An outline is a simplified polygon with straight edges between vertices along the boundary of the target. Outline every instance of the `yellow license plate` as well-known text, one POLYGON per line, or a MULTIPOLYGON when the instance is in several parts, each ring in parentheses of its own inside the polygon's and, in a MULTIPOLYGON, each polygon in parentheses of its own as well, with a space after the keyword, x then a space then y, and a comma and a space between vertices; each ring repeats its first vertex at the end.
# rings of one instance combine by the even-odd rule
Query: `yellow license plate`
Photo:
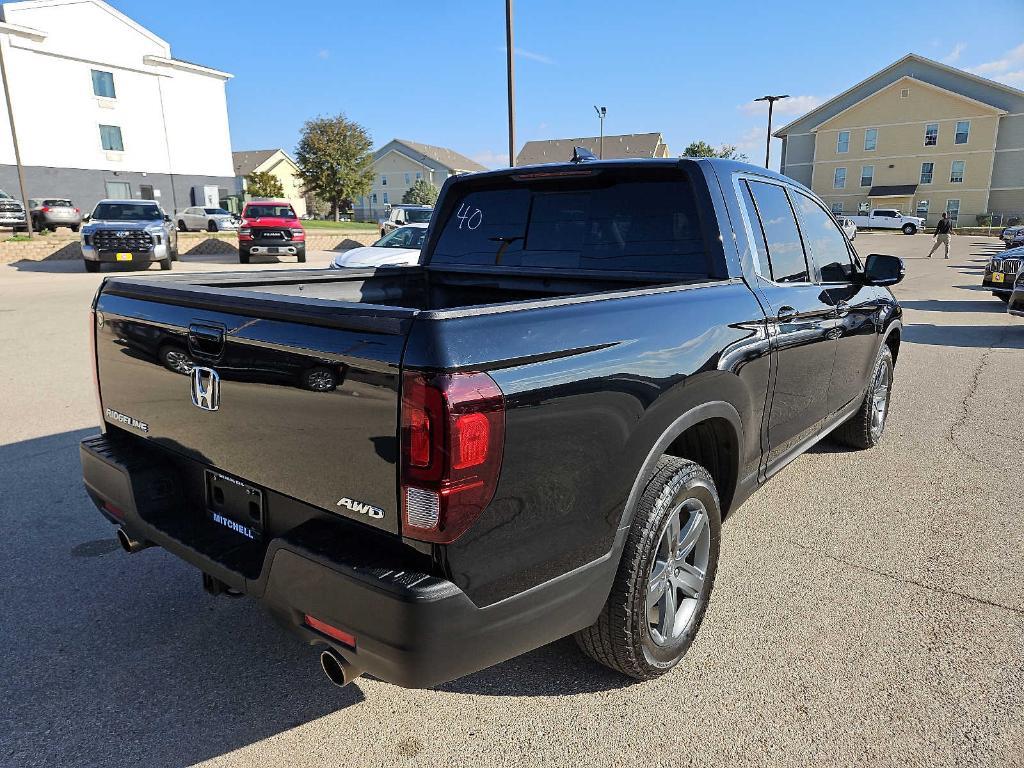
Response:
POLYGON ((1000 283, 1004 282, 1004 273, 1000 272, 992 272, 992 282, 996 283, 1000 283))
POLYGON ((132 261, 133 257, 132 253, 116 253, 115 257, 117 261, 132 261))

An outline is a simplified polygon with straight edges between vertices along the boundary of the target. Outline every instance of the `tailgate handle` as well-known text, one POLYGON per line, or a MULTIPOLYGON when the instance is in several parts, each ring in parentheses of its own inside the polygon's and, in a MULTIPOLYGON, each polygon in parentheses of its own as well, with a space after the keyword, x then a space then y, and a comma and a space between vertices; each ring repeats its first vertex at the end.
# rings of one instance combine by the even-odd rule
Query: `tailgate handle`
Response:
POLYGON ((220 326, 194 323, 190 325, 188 331, 188 343, 190 352, 195 356, 218 358, 224 353, 225 329, 220 326))

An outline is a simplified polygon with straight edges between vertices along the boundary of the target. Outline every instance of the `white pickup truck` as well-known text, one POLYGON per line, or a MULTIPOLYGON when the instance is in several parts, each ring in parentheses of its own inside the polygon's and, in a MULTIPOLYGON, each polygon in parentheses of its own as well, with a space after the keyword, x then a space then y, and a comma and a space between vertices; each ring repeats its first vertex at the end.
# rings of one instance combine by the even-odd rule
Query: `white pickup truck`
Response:
POLYGON ((845 217, 855 223, 858 229, 901 229, 905 235, 913 235, 924 228, 925 222, 923 218, 905 215, 896 209, 872 209, 868 215, 857 215, 845 217))

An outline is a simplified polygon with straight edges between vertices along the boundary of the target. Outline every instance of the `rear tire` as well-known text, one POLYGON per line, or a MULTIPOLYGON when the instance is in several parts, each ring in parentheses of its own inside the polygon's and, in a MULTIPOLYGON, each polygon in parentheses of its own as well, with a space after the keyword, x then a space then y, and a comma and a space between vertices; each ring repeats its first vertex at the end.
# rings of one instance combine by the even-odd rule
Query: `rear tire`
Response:
POLYGON ((188 232, 188 228, 183 220, 179 219, 177 223, 178 230, 182 232, 188 232))
POLYGON ((70 228, 73 233, 78 233, 80 228, 80 225, 72 225, 70 228))
POLYGON ((159 261, 161 271, 170 271, 172 268, 172 259, 169 257, 159 261))
POLYGON ((97 261, 83 260, 85 271, 89 273, 95 273, 100 271, 100 262, 97 261))
POLYGON ((216 233, 218 230, 217 224, 213 220, 209 220, 206 231, 216 233))
POLYGON ((902 228, 903 233, 906 235, 914 235, 917 231, 917 227, 912 224, 905 224, 902 228))
POLYGON ((639 501, 609 598, 595 624, 576 633, 575 638, 582 651, 599 663, 625 675, 642 680, 658 677, 674 667, 690 647, 704 617, 716 574, 720 547, 721 513, 717 490, 707 470, 691 461, 668 456, 661 458, 639 501))
POLYGON ((842 444, 857 449, 873 448, 882 438, 888 414, 894 370, 892 352, 887 345, 883 344, 875 364, 869 386, 859 409, 853 416, 836 429, 833 434, 835 439, 842 444))

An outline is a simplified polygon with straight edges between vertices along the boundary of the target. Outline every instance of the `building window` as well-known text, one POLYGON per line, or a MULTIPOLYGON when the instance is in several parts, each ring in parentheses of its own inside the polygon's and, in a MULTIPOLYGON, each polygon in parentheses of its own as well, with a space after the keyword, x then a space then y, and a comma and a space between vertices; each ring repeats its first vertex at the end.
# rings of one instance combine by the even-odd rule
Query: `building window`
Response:
POLYGON ((411 180, 410 173, 406 172, 405 174, 404 172, 404 182, 407 187, 411 184, 411 180))
POLYGON ((870 201, 863 201, 858 204, 858 214, 863 215, 868 215, 870 208, 870 201))
POLYGON ((864 151, 875 151, 877 146, 877 138, 878 132, 877 128, 869 128, 865 130, 864 145, 864 151))
POLYGON ((903 99, 908 98, 910 94, 910 89, 908 88, 903 88, 905 89, 901 89, 900 98, 903 99))
POLYGON ((122 136, 120 126, 100 125, 101 144, 103 150, 110 151, 124 151, 122 136))
POLYGON ((106 199, 127 200, 132 199, 130 184, 126 182, 112 181, 106 181, 105 184, 106 199))
POLYGON ((956 124, 956 128, 954 140, 954 144, 959 145, 967 144, 969 139, 970 123, 969 119, 964 121, 958 121, 956 124))
POLYGON ((418 181, 422 179, 422 173, 420 172, 416 172, 415 175, 415 179, 418 181))
POLYGON ((831 203, 830 207, 833 214, 837 216, 842 216, 843 212, 844 205, 842 201, 837 201, 831 203))
POLYGON ((934 162, 923 162, 921 166, 920 183, 923 184, 931 184, 933 180, 934 162))
POLYGON ((946 212, 949 218, 954 225, 957 223, 960 205, 960 199, 950 199, 946 201, 946 212))
POLYGON ((916 208, 916 215, 926 221, 928 213, 929 205, 929 200, 918 200, 916 208))
POLYGON ((846 167, 837 167, 834 172, 833 188, 838 189, 844 189, 846 184, 846 167))
POLYGON ((956 160, 951 162, 950 183, 963 183, 965 167, 965 161, 961 160, 956 160))
POLYGON ((937 142, 939 127, 938 123, 931 123, 926 125, 924 142, 924 146, 936 146, 937 142))
POLYGON ((91 72, 94 95, 98 97, 109 98, 116 98, 113 76, 111 72, 92 70, 91 72))
POLYGON ((861 168, 860 187, 870 187, 873 183, 873 179, 874 165, 866 165, 861 168))
POLYGON ((849 149, 850 131, 839 131, 837 137, 837 146, 836 153, 846 153, 849 149))
POLYGON ((377 193, 372 193, 371 198, 372 205, 377 205, 378 199, 377 193))
MULTIPOLYGON (((140 199, 147 200, 155 200, 154 186, 140 183, 139 188, 140 199)), ((225 193, 224 197, 226 197, 225 193)))
POLYGON ((382 198, 385 205, 389 204, 389 199, 388 192, 383 192, 383 196, 382 198))
POLYGON ((386 186, 387 184, 387 179, 386 175, 382 174, 381 175, 381 186, 386 186))

